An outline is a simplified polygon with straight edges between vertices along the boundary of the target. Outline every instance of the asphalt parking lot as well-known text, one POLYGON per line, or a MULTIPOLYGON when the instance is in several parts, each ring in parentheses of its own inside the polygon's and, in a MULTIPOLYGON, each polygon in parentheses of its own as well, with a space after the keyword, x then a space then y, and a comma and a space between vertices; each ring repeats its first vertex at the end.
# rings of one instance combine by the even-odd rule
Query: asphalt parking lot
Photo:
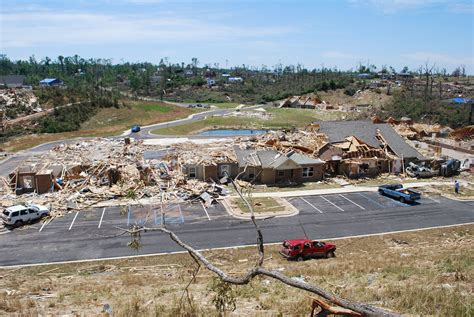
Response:
POLYGON ((440 198, 423 197, 422 199, 412 204, 402 203, 386 196, 381 195, 376 192, 358 192, 356 193, 335 194, 312 196, 305 196, 290 198, 286 199, 297 208, 302 213, 318 213, 320 214, 338 212, 346 212, 346 213, 367 211, 391 208, 400 207, 411 207, 419 205, 441 204, 440 198))
POLYGON ((133 224, 149 227, 154 227, 161 226, 163 222, 168 226, 177 226, 185 224, 196 224, 201 222, 218 221, 224 218, 231 218, 220 203, 207 208, 200 204, 181 203, 181 204, 135 206, 129 208, 125 207, 112 207, 98 208, 68 213, 62 217, 47 219, 43 222, 39 222, 10 230, 3 230, 3 233, 24 234, 36 231, 43 234, 71 235, 72 236, 88 234, 106 235, 115 233, 128 227, 133 224))
MULTIPOLYGON (((251 221, 234 218, 228 214, 223 205, 219 204, 206 208, 201 204, 182 203, 164 206, 158 205, 150 205, 128 209, 120 207, 107 207, 68 213, 64 216, 14 229, 0 231, 0 266, 91 259, 96 259, 183 251, 162 232, 149 232, 142 234, 142 247, 138 252, 127 247, 130 237, 126 235, 118 235, 131 224, 138 224, 150 227, 161 226, 163 222, 186 242, 198 249, 247 245, 255 243, 255 230, 251 221)), ((323 239, 443 226, 474 222, 474 203, 461 202, 439 197, 424 197, 418 202, 411 205, 402 203, 374 192, 355 193, 292 197, 286 199, 299 210, 299 214, 291 217, 276 217, 258 221, 266 243, 280 242, 286 239, 301 237, 306 233, 313 239, 323 239)))

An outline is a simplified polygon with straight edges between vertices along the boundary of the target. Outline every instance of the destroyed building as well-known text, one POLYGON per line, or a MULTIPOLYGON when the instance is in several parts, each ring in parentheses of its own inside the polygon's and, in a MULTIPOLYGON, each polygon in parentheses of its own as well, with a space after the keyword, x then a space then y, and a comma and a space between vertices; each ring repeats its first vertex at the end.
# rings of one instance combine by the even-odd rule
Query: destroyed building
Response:
POLYGON ((326 160, 326 171, 331 175, 344 175, 350 178, 365 176, 374 177, 381 173, 385 173, 391 171, 390 166, 390 162, 397 164, 393 162, 396 157, 380 148, 375 148, 353 136, 350 136, 339 142, 328 143, 319 150, 320 158, 326 160))
POLYGON ((9 186, 14 190, 17 195, 25 193, 29 193, 34 192, 41 194, 46 193, 54 189, 54 175, 52 169, 48 169, 38 168, 35 166, 19 166, 14 172, 10 173, 9 178, 9 186))
POLYGON ((190 179, 195 179, 203 181, 212 181, 217 182, 221 178, 227 176, 235 177, 238 173, 238 170, 235 156, 232 147, 228 146, 206 149, 206 151, 200 151, 182 152, 178 154, 180 160, 184 162, 182 166, 182 172, 190 179))
POLYGON ((302 96, 293 96, 288 98, 280 103, 279 108, 296 108, 311 109, 315 109, 318 105, 322 103, 322 102, 318 97, 302 96))
POLYGON ((402 171, 402 165, 407 166, 411 162, 426 161, 427 159, 405 141, 389 124, 383 123, 376 124, 370 121, 360 120, 355 121, 324 121, 318 122, 320 128, 320 132, 326 134, 330 144, 320 149, 319 153, 322 159, 328 161, 329 170, 334 174, 344 174, 351 177, 368 176, 373 176, 383 172, 391 172, 398 173, 402 171))

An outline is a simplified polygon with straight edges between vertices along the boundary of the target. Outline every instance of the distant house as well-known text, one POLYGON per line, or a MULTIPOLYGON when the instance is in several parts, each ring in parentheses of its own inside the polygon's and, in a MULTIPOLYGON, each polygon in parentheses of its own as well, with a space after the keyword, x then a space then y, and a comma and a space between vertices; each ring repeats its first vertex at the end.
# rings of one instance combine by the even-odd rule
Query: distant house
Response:
POLYGON ((26 76, 22 75, 6 75, 4 76, 0 76, 0 86, 2 86, 8 88, 20 88, 24 86, 24 84, 26 76))
POLYGON ((283 107, 294 108, 315 109, 318 105, 322 103, 322 102, 319 98, 315 97, 301 96, 295 96, 288 98, 280 103, 279 107, 282 108, 283 107))
POLYGON ((414 75, 410 73, 397 73, 395 76, 396 79, 410 79, 414 78, 414 75))
POLYGON ((39 82, 39 85, 43 87, 53 87, 62 86, 64 82, 57 78, 45 78, 39 82))
POLYGON ((155 74, 149 77, 149 79, 151 84, 156 84, 160 82, 161 80, 161 76, 156 74, 155 74))
POLYGON ((243 82, 243 78, 241 77, 228 77, 228 82, 243 82))
POLYGON ((362 79, 369 79, 373 78, 373 75, 368 73, 359 73, 361 74, 356 74, 356 77, 362 79))

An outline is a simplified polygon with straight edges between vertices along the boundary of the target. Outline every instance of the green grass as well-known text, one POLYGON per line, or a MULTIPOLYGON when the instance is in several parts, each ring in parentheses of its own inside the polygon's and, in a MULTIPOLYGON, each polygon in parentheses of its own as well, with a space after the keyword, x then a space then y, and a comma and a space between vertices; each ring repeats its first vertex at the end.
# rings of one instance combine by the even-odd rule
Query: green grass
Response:
MULTIPOLYGON (((260 213, 275 212, 280 211, 285 209, 285 206, 281 205, 278 201, 273 198, 269 197, 257 197, 253 198, 250 198, 249 201, 253 208, 255 213, 260 213)), ((251 213, 244 201, 238 197, 234 201, 243 213, 251 213)))
POLYGON ((131 107, 135 109, 140 109, 144 111, 152 111, 165 113, 171 111, 172 109, 172 107, 168 105, 164 104, 145 104, 141 103, 143 104, 138 104, 131 107))
POLYGON ((264 128, 275 129, 297 127, 301 127, 316 120, 334 120, 352 117, 356 114, 336 111, 324 111, 304 109, 289 109, 271 108, 266 111, 271 114, 271 118, 267 120, 254 118, 242 117, 211 117, 204 120, 184 125, 154 130, 151 133, 162 135, 185 135, 192 134, 205 129, 224 128, 241 128, 257 129, 264 128))
POLYGON ((168 121, 186 117, 193 113, 201 111, 203 109, 189 109, 156 102, 148 102, 126 101, 127 107, 118 108, 103 108, 89 120, 83 123, 78 131, 59 133, 49 133, 29 135, 13 138, 1 146, 4 150, 13 152, 30 148, 43 143, 59 140, 80 137, 89 137, 117 135, 130 128, 133 124, 146 125, 168 121))

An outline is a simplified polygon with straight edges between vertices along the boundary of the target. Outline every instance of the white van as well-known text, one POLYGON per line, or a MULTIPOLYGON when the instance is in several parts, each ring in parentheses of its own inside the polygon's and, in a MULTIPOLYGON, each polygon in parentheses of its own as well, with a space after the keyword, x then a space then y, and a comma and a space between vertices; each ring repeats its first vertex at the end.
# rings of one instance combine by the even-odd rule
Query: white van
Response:
POLYGON ((49 215, 49 209, 41 205, 31 204, 29 205, 18 205, 6 208, 0 215, 0 217, 3 221, 5 225, 12 226, 19 226, 36 220, 49 215))

